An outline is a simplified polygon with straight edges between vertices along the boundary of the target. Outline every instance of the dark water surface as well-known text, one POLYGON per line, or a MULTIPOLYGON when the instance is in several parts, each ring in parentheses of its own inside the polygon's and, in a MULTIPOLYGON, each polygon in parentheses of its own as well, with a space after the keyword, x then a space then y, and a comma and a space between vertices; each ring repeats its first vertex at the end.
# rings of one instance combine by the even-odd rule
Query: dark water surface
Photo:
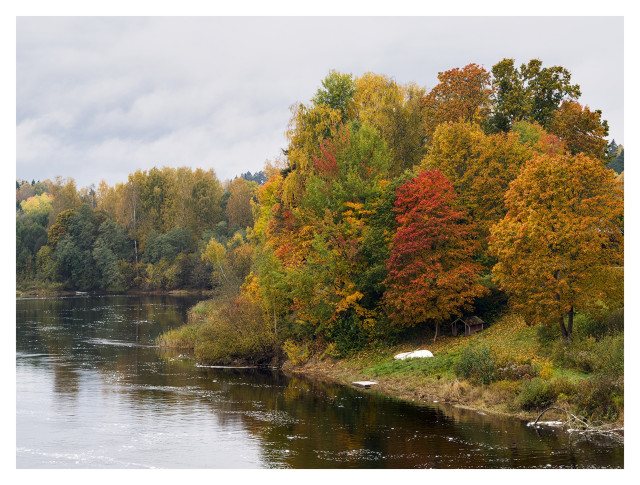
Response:
POLYGON ((198 367, 189 357, 164 354, 152 345, 157 334, 183 323, 188 308, 196 302, 195 298, 160 296, 106 296, 17 300, 17 350, 16 369, 17 391, 17 468, 39 468, 416 468, 623 467, 623 448, 572 440, 563 432, 546 431, 541 434, 518 420, 498 418, 453 408, 417 406, 351 388, 287 376, 277 370, 198 367))

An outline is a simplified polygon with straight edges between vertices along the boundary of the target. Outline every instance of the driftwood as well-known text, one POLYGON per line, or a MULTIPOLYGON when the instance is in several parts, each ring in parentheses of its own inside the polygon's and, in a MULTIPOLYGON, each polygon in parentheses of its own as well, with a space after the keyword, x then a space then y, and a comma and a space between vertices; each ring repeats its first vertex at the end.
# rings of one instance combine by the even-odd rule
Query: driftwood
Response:
POLYGON ((532 424, 535 428, 541 417, 550 410, 555 410, 566 414, 569 418, 561 424, 563 429, 567 429, 571 433, 587 439, 591 437, 599 437, 608 438, 622 444, 624 441, 624 428, 615 428, 610 426, 599 424, 589 423, 586 419, 578 417, 562 408, 554 407, 549 407, 542 411, 532 424))

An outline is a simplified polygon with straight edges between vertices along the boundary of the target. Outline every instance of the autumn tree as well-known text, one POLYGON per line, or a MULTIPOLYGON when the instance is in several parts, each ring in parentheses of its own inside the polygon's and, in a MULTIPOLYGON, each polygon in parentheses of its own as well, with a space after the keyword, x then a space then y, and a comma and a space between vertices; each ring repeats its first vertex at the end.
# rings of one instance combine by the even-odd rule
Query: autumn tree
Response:
POLYGON ((520 120, 534 121, 547 128, 553 119, 556 111, 564 100, 576 100, 581 94, 579 85, 571 83, 571 72, 561 66, 542 67, 542 61, 538 59, 533 59, 517 68, 513 59, 504 59, 492 67, 492 97, 493 111, 489 124, 494 131, 509 131, 513 123, 520 120))
POLYGON ((548 130, 565 142, 568 149, 572 154, 584 153, 592 157, 607 161, 607 150, 608 142, 605 137, 609 134, 609 129, 607 121, 601 118, 602 114, 601 110, 592 111, 586 106, 584 107, 577 102, 565 101, 555 113, 548 130))
POLYGON ((490 114, 490 98, 491 94, 490 73, 476 64, 470 64, 462 68, 457 68, 437 74, 439 82, 423 99, 423 114, 425 119, 426 137, 430 139, 439 124, 450 122, 474 122, 483 123, 490 114))
POLYGON ((327 106, 332 109, 337 110, 341 115, 341 121, 346 121, 350 114, 352 108, 353 98, 356 90, 353 79, 351 74, 343 74, 333 70, 322 80, 322 88, 318 89, 312 101, 315 106, 327 106))
POLYGON ((477 281, 482 267, 473 259, 479 248, 474 232, 474 227, 467 219, 464 211, 454 208, 455 193, 452 184, 440 171, 427 169, 398 188, 394 211, 398 227, 395 234, 390 258, 387 265, 389 272, 386 282, 386 290, 383 300, 391 321, 397 325, 408 326, 431 323, 435 324, 435 339, 439 335, 439 324, 458 316, 470 308, 474 299, 484 294, 485 290, 477 281))
POLYGON ((425 153, 424 140, 424 131, 421 102, 426 90, 414 84, 400 85, 387 76, 370 73, 366 73, 355 80, 356 90, 354 97, 354 118, 362 123, 366 123, 376 128, 386 143, 391 157, 390 176, 395 177, 407 169, 411 169, 420 162, 425 153))
POLYGON ((249 183, 243 178, 236 178, 230 183, 229 188, 230 195, 226 207, 226 212, 232 232, 234 227, 238 229, 245 229, 253 225, 253 216, 251 204, 253 192, 249 183))
POLYGON ((538 155, 524 167, 519 177, 513 181, 504 201, 508 211, 504 219, 493 228, 490 248, 498 261, 492 272, 499 285, 510 294, 512 303, 534 323, 558 323, 565 339, 572 337, 574 313, 579 310, 589 311, 603 306, 616 307, 621 304, 623 273, 622 193, 612 171, 603 166, 602 161, 583 155, 538 155))

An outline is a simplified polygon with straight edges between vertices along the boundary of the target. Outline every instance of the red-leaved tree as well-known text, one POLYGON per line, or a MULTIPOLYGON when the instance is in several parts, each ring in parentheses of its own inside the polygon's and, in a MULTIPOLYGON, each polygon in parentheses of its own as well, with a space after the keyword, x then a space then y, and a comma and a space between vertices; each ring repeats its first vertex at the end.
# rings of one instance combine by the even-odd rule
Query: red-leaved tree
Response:
POLYGON ((464 211, 454 208, 453 203, 456 196, 450 181, 439 170, 426 170, 397 188, 395 207, 397 227, 387 268, 386 291, 383 298, 386 309, 392 323, 404 326, 413 326, 426 323, 435 325, 435 340, 439 333, 439 324, 461 315, 463 311, 470 309, 473 300, 485 293, 485 288, 477 282, 481 266, 472 259, 480 247, 475 235, 475 226, 468 220, 464 211))

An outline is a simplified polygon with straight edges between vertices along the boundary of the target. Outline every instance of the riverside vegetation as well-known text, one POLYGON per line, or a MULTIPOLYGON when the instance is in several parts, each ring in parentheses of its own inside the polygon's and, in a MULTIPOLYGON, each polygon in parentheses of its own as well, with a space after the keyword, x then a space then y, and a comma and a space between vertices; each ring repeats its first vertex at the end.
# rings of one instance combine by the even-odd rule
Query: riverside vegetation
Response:
MULTIPOLYGON (((601 112, 579 104, 580 89, 563 66, 544 67, 537 58, 519 67, 505 58, 488 71, 475 64, 439 73, 437 85, 429 91, 414 84, 400 85, 387 76, 368 73, 358 77, 331 71, 309 104, 294 104, 282 157, 267 162, 261 180, 245 177, 221 184, 212 172, 165 168, 131 174, 127 183, 76 192, 72 182, 50 182, 20 203, 18 214, 18 280, 20 284, 53 285, 71 289, 208 289, 214 297, 193 307, 186 325, 158 337, 162 347, 193 351, 202 363, 277 365, 345 380, 376 379, 381 391, 411 399, 444 400, 511 414, 531 414, 554 403, 594 420, 623 420, 623 198, 622 187, 623 147, 607 142, 608 126, 601 112), (470 337, 446 335, 448 324, 460 315, 480 315, 488 325, 484 332, 470 337), (427 347, 434 358, 394 362, 393 353, 427 347), (78 258, 92 263, 75 268, 78 258)), ((17 184, 19 194, 28 184, 17 184)))

